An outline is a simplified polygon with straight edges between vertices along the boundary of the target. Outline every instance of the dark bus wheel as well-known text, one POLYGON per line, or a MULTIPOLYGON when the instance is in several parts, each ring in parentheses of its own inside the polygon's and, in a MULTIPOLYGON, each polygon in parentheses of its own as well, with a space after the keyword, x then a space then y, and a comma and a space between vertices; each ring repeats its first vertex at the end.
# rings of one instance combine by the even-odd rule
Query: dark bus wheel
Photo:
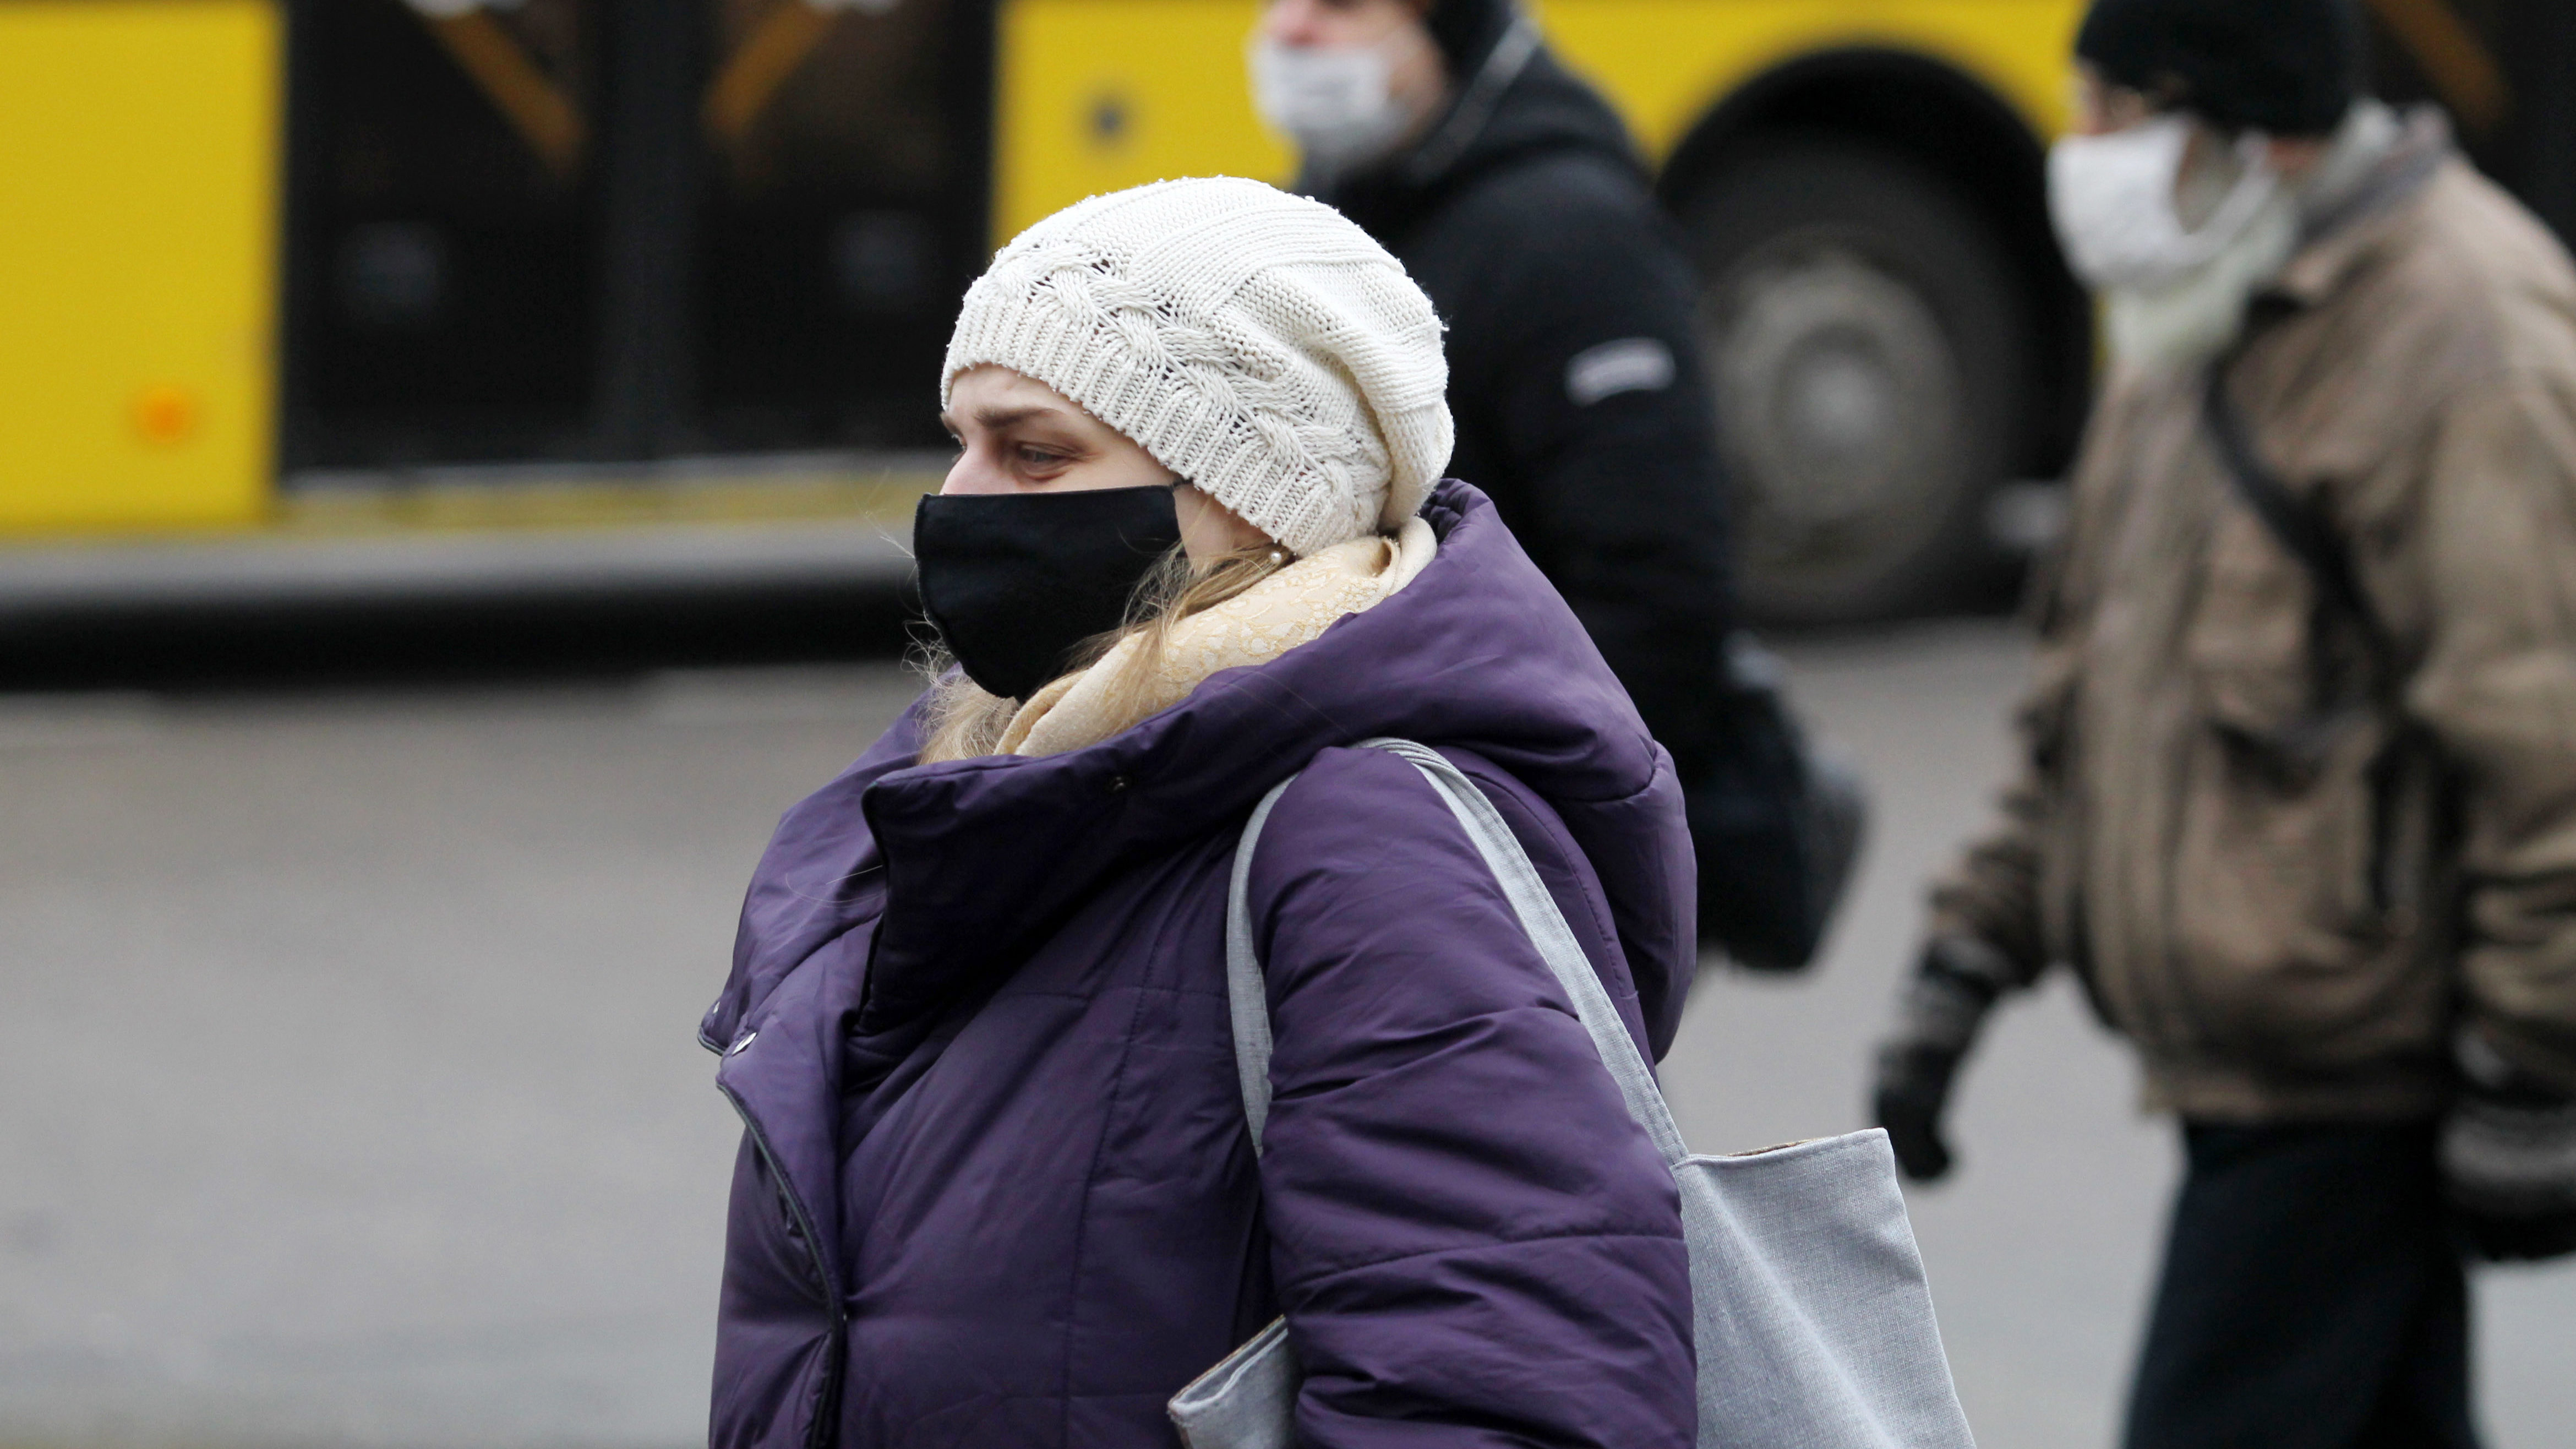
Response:
POLYGON ((2031 360, 2026 310, 1991 226, 1939 178, 1901 157, 1863 145, 1828 139, 1782 139, 1723 162, 1686 195, 1681 212, 1704 281, 1698 324, 1733 485, 1739 592, 1752 618, 1783 623, 1853 622, 1925 611, 1951 602, 1996 562, 1983 529, 1986 500, 2014 459, 2031 360))

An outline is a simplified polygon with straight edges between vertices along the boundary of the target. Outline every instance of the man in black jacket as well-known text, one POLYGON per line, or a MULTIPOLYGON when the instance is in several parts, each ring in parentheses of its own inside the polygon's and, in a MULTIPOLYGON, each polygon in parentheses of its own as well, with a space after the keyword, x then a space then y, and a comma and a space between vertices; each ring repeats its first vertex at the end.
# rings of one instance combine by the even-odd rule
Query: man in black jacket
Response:
POLYGON ((1794 836, 1806 769, 1774 694, 1729 664, 1732 619, 1726 510, 1714 420, 1693 334, 1697 281, 1621 122, 1597 94, 1558 63, 1511 0, 1268 0, 1251 54, 1256 100, 1266 119, 1300 146, 1300 189, 1341 209, 1399 257, 1448 323, 1449 401, 1459 431, 1451 471, 1487 491, 1516 535, 1575 610, 1692 793, 1692 828, 1702 859, 1702 939, 1762 965, 1802 965, 1813 930, 1767 931, 1746 916, 1781 911, 1818 927, 1831 896, 1809 842, 1787 838, 1764 850, 1765 836, 1794 836))

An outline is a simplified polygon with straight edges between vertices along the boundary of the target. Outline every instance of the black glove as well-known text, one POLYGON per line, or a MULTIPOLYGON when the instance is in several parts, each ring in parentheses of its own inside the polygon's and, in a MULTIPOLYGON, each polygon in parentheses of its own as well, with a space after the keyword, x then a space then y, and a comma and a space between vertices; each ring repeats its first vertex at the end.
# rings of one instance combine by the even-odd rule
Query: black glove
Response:
POLYGON ((2459 1092, 2442 1130, 2439 1152, 2446 1193, 2473 1247, 2488 1260, 2539 1260, 2576 1252, 2576 1097, 2512 1065, 2472 1028, 2462 1028, 2453 1045, 2459 1092))
POLYGON ((1889 1133, 1896 1160, 1907 1177, 1924 1182, 1938 1179, 1948 1171, 1954 1158, 1939 1130, 1953 1080, 1987 1013, 2014 976, 2008 960, 1986 943, 1963 937, 1941 937, 1930 943, 1901 1000, 1897 1030, 1878 1047, 1874 1105, 1875 1120, 1889 1133))

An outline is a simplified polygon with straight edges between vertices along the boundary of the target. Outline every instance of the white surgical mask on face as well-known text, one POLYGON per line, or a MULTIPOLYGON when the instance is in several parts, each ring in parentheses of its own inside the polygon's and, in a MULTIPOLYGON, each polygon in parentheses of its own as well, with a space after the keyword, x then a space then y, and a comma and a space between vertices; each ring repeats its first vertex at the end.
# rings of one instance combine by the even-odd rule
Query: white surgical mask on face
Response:
POLYGON ((1419 38, 1401 29, 1375 44, 1349 47, 1292 47, 1258 35, 1248 47, 1248 63, 1257 112, 1267 123, 1293 140, 1310 168, 1327 177, 1361 168, 1394 152, 1416 119, 1404 102, 1393 93, 1391 81, 1405 42, 1419 38))
POLYGON ((2047 162, 2050 213, 2070 265, 2079 278, 2095 288, 2153 290, 2175 283, 2227 250, 2256 222, 2280 188, 2280 178, 2269 166, 2261 133, 2246 131, 2237 144, 2240 174, 2200 226, 2187 228, 2178 211, 2177 187, 2193 127, 2184 115, 2167 113, 2114 133, 2066 136, 2053 145, 2047 162))

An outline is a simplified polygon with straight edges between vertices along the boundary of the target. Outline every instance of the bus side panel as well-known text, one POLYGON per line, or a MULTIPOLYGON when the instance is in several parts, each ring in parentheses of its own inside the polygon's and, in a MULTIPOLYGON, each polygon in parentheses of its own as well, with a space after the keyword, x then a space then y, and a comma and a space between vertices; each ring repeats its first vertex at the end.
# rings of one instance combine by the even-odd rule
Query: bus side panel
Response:
POLYGON ((995 240, 997 246, 1040 218, 1087 196, 1161 179, 1222 174, 1283 181, 1294 167, 1290 154, 1264 130, 1251 107, 1243 48, 1259 11, 1249 0, 1004 0, 999 25, 995 240))
POLYGON ((0 249, 0 533, 186 527, 254 522, 266 507, 271 473, 277 159, 280 103, 281 18, 270 0, 10 0, 0 13, 0 249))
MULTIPOLYGON (((1259 123, 1250 106, 1241 50, 1259 9, 1247 0, 1005 0, 1000 21, 995 243, 1083 196, 1168 177, 1222 173, 1284 179, 1294 159, 1259 123)), ((2067 97, 2067 56, 2081 0, 1551 0, 1539 9, 1552 43, 1612 98, 1650 156, 1662 158, 1729 93, 1776 65, 1828 48, 1881 47, 1927 53, 1982 79, 2048 134, 2062 124, 2067 97)))
POLYGON ((2049 135, 2061 127, 2069 97, 2070 45, 2083 8, 2081 0, 1549 0, 1543 11, 1549 37, 1571 66, 1603 87, 1651 157, 1664 158, 1711 109, 1739 87, 1775 66, 1819 50, 1877 48, 1923 53, 1982 80, 2049 135))

